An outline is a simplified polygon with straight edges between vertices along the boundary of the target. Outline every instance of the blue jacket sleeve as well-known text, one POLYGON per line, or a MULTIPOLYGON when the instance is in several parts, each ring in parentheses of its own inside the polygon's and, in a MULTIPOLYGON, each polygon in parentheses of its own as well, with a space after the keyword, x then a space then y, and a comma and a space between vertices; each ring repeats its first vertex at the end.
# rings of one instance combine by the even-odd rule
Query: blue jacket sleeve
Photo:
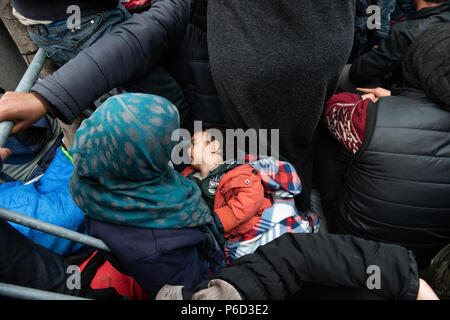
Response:
POLYGON ((118 26, 110 33, 105 35, 90 47, 84 50, 74 58, 50 76, 38 81, 32 89, 48 100, 59 113, 62 121, 69 123, 101 95, 115 87, 126 82, 158 65, 172 46, 177 44, 183 38, 189 17, 190 0, 154 0, 150 9, 143 13, 134 15, 129 19, 118 26))

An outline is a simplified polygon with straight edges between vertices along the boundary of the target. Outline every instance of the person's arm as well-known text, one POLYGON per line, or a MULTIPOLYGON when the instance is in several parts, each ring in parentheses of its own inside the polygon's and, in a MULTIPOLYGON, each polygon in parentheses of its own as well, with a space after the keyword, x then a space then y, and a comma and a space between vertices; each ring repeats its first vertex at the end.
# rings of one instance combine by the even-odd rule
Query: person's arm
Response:
MULTIPOLYGON (((0 148, 0 160, 6 160, 11 154, 11 150, 10 150, 6 148, 0 148)), ((0 169, 1 171, 1 167, 0 169)))
POLYGON ((244 256, 237 261, 236 265, 218 271, 212 278, 224 280, 236 288, 242 297, 247 300, 274 300, 283 299, 300 291, 305 283, 324 286, 366 289, 385 299, 397 299, 414 300, 418 298, 419 290, 419 271, 413 253, 400 246, 375 242, 347 235, 321 234, 299 234, 287 233, 265 245, 258 248, 254 254, 244 256), (376 284, 374 289, 370 290, 368 284, 376 284), (376 280, 372 281, 371 276, 376 280))
POLYGON ((349 74, 351 81, 356 85, 364 85, 378 82, 383 79, 395 69, 400 66, 404 55, 411 44, 410 36, 399 28, 401 23, 392 27, 391 32, 377 47, 358 57, 352 64, 349 74))
POLYGON ((8 93, 9 99, 1 98, 0 103, 0 121, 15 121, 12 134, 31 125, 47 113, 45 105, 36 95, 48 102, 57 117, 64 122, 69 123, 101 95, 115 87, 126 82, 158 65, 168 52, 171 45, 179 42, 184 36, 185 29, 189 18, 189 0, 154 0, 151 9, 141 14, 136 14, 118 26, 110 33, 105 35, 91 46, 83 51, 53 74, 44 79, 37 82, 31 91, 35 93, 8 93))
POLYGON ((417 300, 439 300, 439 298, 433 290, 424 279, 419 279, 419 290, 417 298, 417 300))
POLYGON ((7 159, 11 154, 11 150, 6 148, 0 148, 0 174, 3 168, 3 161, 7 159))
POLYGON ((371 98, 367 97, 363 100, 359 95, 351 93, 345 92, 334 96, 327 101, 324 111, 324 117, 325 125, 335 138, 344 145, 346 149, 355 154, 363 143, 365 133, 368 104, 373 103, 371 98))
POLYGON ((324 117, 325 125, 335 138, 341 142, 348 150, 354 154, 358 151, 364 140, 366 126, 367 110, 368 106, 372 103, 376 103, 381 97, 390 96, 391 91, 379 87, 377 88, 357 88, 357 90, 366 94, 361 96, 347 92, 341 93, 334 96, 327 101, 324 111, 324 117))
POLYGON ((3 168, 3 161, 7 159, 10 155, 11 157, 11 150, 6 148, 0 148, 0 174, 3 168))
POLYGON ((226 198, 231 194, 225 206, 218 208, 214 208, 214 212, 218 217, 223 228, 224 232, 229 232, 247 222, 258 213, 264 202, 264 188, 261 182, 260 176, 253 173, 253 169, 249 166, 248 172, 239 175, 229 180, 222 189, 226 198), (227 187, 227 184, 234 187, 231 188, 227 187))
POLYGON ((75 58, 70 61, 52 75, 37 83, 32 89, 48 100, 53 106, 61 112, 64 121, 70 122, 96 99, 104 93, 121 84, 126 82, 158 65, 168 52, 170 46, 182 40, 189 16, 189 0, 161 0, 154 2, 149 10, 141 14, 136 14, 104 36, 90 47, 84 50, 75 58))

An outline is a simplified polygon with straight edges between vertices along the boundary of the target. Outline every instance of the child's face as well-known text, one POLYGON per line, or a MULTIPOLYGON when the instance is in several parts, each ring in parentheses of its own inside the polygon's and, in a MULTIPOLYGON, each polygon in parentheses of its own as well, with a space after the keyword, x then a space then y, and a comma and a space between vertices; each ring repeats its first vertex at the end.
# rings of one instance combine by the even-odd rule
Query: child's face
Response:
POLYGON ((194 167, 198 169, 201 164, 206 163, 211 157, 212 153, 209 147, 210 142, 207 138, 207 132, 197 131, 191 139, 191 145, 189 149, 188 148, 188 153, 191 159, 191 163, 194 167))

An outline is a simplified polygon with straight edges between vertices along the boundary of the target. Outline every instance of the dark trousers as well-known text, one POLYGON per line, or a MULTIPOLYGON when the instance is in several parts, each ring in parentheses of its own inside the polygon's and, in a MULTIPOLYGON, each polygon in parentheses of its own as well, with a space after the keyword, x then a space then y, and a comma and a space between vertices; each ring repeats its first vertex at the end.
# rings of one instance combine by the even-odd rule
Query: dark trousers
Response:
POLYGON ((351 160, 351 153, 336 139, 329 132, 324 126, 320 126, 317 141, 315 167, 318 187, 322 200, 323 211, 327 222, 328 231, 331 233, 340 233, 341 227, 339 226, 337 217, 338 211, 339 199, 346 180, 349 164, 351 160))

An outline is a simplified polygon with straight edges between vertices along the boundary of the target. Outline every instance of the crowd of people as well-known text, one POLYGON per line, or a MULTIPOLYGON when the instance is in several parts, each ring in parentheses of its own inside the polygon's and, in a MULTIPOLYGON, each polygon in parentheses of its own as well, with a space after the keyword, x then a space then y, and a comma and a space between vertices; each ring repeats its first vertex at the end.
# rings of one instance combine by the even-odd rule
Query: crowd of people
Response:
MULTIPOLYGON (((42 240, 44 234, 0 220, 0 282, 95 299, 234 299, 437 299, 450 297, 450 11, 448 0, 412 0, 278 1, 254 0, 51 1, 11 0, 14 16, 27 26, 30 37, 59 68, 54 74, 38 80, 29 93, 6 92, 0 100, 0 121, 14 121, 10 139, 0 151, 0 206, 100 238, 111 250, 110 254, 53 237, 42 240), (250 148, 229 150, 228 129, 279 131, 278 157, 249 152, 250 148), (172 163, 176 143, 172 134, 181 128, 191 134, 184 151, 188 163, 172 163), (72 145, 65 145, 58 121, 69 124, 79 117, 83 118, 72 145), (82 287, 67 287, 67 269, 71 264, 80 267, 82 287), (82 14, 79 27, 68 28, 68 6, 76 4, 82 14), (368 288, 368 270, 375 265, 380 271, 379 286, 368 288), (371 6, 379 6, 381 26, 369 28, 371 6), (244 154, 245 162, 238 161, 238 152, 244 154), (201 130, 194 124, 201 120, 201 130)), ((263 142, 274 148, 273 138, 263 142)))

